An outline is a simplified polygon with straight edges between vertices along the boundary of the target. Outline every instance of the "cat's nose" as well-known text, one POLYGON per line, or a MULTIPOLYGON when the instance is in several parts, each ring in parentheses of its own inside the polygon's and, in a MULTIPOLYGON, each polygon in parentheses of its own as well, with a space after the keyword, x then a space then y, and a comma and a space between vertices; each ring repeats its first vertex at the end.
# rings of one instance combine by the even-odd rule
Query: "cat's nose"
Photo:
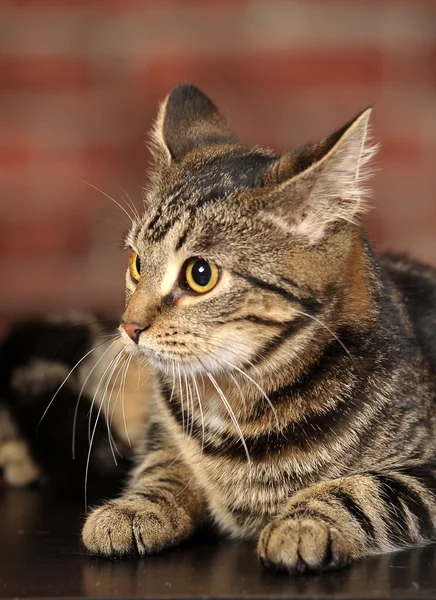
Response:
POLYGON ((143 324, 135 322, 121 322, 121 326, 135 343, 138 344, 140 334, 151 326, 148 324, 143 324))

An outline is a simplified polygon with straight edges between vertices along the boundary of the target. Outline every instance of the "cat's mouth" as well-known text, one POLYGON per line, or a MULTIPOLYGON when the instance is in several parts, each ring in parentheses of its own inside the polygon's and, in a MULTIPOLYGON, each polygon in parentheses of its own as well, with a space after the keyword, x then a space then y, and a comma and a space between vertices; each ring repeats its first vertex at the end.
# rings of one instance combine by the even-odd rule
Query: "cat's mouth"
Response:
POLYGON ((234 352, 228 350, 224 347, 218 351, 215 349, 210 354, 207 349, 195 355, 181 348, 158 348, 154 347, 149 344, 141 343, 136 344, 122 336, 126 352, 134 356, 141 362, 147 363, 153 370, 169 375, 173 375, 179 372, 183 375, 208 374, 206 373, 219 374, 232 370, 233 366, 237 371, 238 367, 234 364, 234 352), (232 362, 228 361, 231 353, 232 362))
POLYGON ((207 374, 219 375, 225 373, 239 371, 245 368, 246 362, 250 360, 255 349, 255 345, 230 334, 212 337, 201 333, 191 334, 182 341, 169 332, 162 333, 158 332, 154 335, 150 335, 151 332, 145 331, 135 340, 120 326, 121 339, 127 353, 134 356, 141 362, 147 363, 154 370, 169 375, 179 372, 184 375, 207 374))
POLYGON ((173 361, 174 360, 163 351, 158 349, 151 348, 142 344, 134 344, 127 340, 122 339, 125 345, 125 351, 136 358, 141 362, 146 362, 151 367, 159 371, 167 371, 173 361))

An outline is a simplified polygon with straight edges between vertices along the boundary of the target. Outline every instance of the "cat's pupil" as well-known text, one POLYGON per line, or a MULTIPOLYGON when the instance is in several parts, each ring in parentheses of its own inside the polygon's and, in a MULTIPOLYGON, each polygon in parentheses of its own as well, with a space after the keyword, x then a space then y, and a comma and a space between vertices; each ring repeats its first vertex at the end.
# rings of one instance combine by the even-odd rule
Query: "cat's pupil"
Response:
POLYGON ((136 268, 139 275, 141 271, 141 261, 139 255, 137 255, 136 260, 136 268))
POLYGON ((211 268, 208 262, 204 260, 197 260, 192 268, 192 277, 195 283, 200 286, 204 287, 209 283, 212 276, 211 268))

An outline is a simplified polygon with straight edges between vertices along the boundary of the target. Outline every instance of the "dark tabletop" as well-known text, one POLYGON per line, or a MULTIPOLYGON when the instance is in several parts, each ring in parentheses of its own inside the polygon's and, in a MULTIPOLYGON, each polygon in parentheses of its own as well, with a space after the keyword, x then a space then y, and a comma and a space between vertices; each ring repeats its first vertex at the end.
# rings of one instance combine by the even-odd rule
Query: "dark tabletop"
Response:
POLYGON ((436 598, 436 545, 364 560, 342 571, 313 576, 296 577, 264 572, 258 564, 252 543, 214 540, 211 535, 206 535, 179 548, 151 557, 112 560, 92 557, 86 554, 80 543, 79 533, 83 515, 83 507, 79 501, 52 496, 37 490, 14 490, 0 489, 0 598, 50 598, 57 597, 84 598, 214 598, 380 598, 436 598))

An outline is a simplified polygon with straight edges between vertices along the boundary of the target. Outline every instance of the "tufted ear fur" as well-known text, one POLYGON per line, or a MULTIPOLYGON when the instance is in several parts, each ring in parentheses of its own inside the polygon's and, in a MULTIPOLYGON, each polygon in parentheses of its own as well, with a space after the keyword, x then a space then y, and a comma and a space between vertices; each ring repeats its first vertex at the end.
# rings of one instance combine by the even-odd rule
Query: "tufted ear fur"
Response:
POLYGON ((159 157, 164 158, 167 163, 173 162, 181 162, 187 154, 197 148, 213 145, 234 143, 236 139, 230 130, 224 118, 209 98, 193 85, 182 84, 175 88, 162 104, 152 134, 152 139, 155 150, 159 157))
POLYGON ((371 109, 367 109, 339 130, 318 144, 308 146, 294 154, 287 154, 280 158, 266 178, 266 184, 274 184, 271 197, 267 199, 266 213, 269 218, 310 244, 314 244, 322 240, 330 225, 339 221, 356 222, 356 217, 365 210, 365 202, 368 192, 365 186, 368 175, 368 163, 378 148, 367 143, 368 125, 371 109))

